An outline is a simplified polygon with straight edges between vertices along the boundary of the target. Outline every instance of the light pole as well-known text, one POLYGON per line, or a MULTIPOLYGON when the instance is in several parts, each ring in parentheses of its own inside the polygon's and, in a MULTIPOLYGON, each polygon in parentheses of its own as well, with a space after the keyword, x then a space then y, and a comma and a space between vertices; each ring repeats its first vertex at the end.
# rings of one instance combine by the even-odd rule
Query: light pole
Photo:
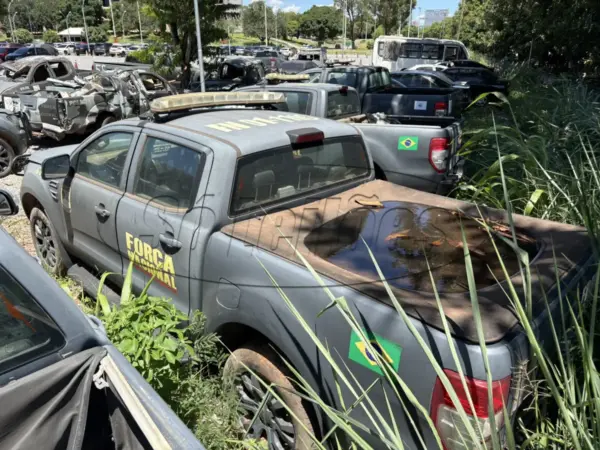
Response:
POLYGON ((113 38, 117 39, 116 38, 116 32, 114 16, 113 8, 112 4, 112 0, 109 0, 109 5, 111 13, 111 17, 113 29, 113 38))
POLYGON ((267 4, 266 0, 264 0, 264 18, 265 36, 265 45, 268 45, 268 37, 267 18, 267 4))
POLYGON ((411 30, 413 19, 413 1, 411 0, 410 5, 410 15, 408 29, 408 37, 409 39, 411 34, 411 30))
POLYGON ((71 11, 70 10, 66 17, 67 34, 68 38, 68 42, 71 42, 70 30, 68 21, 71 13, 71 11))
POLYGON ((8 13, 9 24, 11 31, 11 39, 14 43, 14 23, 11 19, 10 9, 12 4, 14 0, 11 0, 8 5, 7 11, 8 13))
POLYGON ((85 17, 84 6, 85 0, 82 0, 82 14, 84 26, 84 31, 85 31, 87 47, 88 53, 90 53, 89 39, 87 26, 85 17))
POLYGON ((343 44, 342 48, 343 52, 342 55, 343 59, 345 59, 346 39, 346 3, 345 0, 342 4, 343 20, 343 44))
MULTIPOLYGON (((200 0, 194 0, 195 20, 196 29, 197 45, 198 62, 200 75, 201 88, 201 92, 205 92, 205 87, 204 72, 202 52, 201 42, 200 23, 199 11, 198 2, 200 0)), ((138 15, 139 13, 139 7, 138 9, 138 15)))
MULTIPOLYGON (((142 27, 140 9, 139 4, 139 0, 136 0, 138 16, 138 24, 140 35, 140 40, 142 45, 144 44, 143 39, 142 27)), ((199 33, 199 25, 197 25, 198 40, 200 40, 199 33)), ((196 10, 196 18, 198 24, 198 15, 196 10)), ((197 11, 197 6, 196 9, 197 11)))
POLYGON ((418 35, 417 37, 423 37, 419 34, 421 34, 421 25, 422 13, 422 9, 423 8, 419 7, 419 11, 418 26, 418 35))

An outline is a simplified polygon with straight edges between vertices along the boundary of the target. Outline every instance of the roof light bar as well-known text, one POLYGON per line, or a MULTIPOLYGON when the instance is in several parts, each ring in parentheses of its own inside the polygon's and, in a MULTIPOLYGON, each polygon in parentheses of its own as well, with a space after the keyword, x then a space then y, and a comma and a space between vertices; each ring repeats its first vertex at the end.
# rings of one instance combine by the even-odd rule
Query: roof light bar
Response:
POLYGON ((218 92, 214 93, 195 93, 181 94, 163 97, 153 100, 150 106, 150 110, 156 114, 206 107, 236 105, 259 105, 281 103, 285 103, 285 97, 282 93, 264 92, 218 92))
POLYGON ((286 81, 307 80, 311 77, 307 74, 288 74, 270 73, 263 77, 267 80, 279 80, 286 81))

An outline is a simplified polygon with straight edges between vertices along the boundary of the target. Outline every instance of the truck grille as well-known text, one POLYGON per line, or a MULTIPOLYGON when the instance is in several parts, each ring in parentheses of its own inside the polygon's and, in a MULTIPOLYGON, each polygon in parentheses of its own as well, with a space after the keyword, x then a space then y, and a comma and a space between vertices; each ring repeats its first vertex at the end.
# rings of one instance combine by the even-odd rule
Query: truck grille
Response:
POLYGON ((58 201, 58 187, 59 185, 58 181, 54 180, 53 180, 49 182, 49 190, 50 194, 53 199, 53 200, 58 201))

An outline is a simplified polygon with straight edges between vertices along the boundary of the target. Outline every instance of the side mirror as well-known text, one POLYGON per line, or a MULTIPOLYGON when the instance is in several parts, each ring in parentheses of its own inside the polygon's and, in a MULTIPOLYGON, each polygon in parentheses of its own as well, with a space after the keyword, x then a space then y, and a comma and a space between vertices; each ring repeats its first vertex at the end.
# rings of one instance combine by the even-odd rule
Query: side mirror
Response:
POLYGON ((68 174, 70 167, 70 160, 69 155, 60 155, 49 159, 43 162, 42 167, 42 179, 46 180, 57 179, 61 179, 65 178, 68 174))
POLYGON ((15 202, 11 194, 4 190, 0 190, 0 216, 7 216, 16 215, 19 210, 18 206, 15 202))

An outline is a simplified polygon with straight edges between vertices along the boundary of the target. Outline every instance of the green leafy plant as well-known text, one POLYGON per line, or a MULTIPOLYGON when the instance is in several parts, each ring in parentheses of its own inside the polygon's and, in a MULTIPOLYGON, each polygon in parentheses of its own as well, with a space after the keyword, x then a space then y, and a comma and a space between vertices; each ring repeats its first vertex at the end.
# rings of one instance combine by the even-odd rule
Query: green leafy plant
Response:
POLYGON ((33 35, 29 30, 20 28, 21 29, 16 29, 13 34, 13 40, 17 43, 24 44, 33 42, 34 37, 33 36, 33 35))
POLYGON ((61 42, 61 40, 60 36, 57 31, 50 29, 51 30, 47 30, 43 33, 42 38, 45 43, 50 43, 61 42))

